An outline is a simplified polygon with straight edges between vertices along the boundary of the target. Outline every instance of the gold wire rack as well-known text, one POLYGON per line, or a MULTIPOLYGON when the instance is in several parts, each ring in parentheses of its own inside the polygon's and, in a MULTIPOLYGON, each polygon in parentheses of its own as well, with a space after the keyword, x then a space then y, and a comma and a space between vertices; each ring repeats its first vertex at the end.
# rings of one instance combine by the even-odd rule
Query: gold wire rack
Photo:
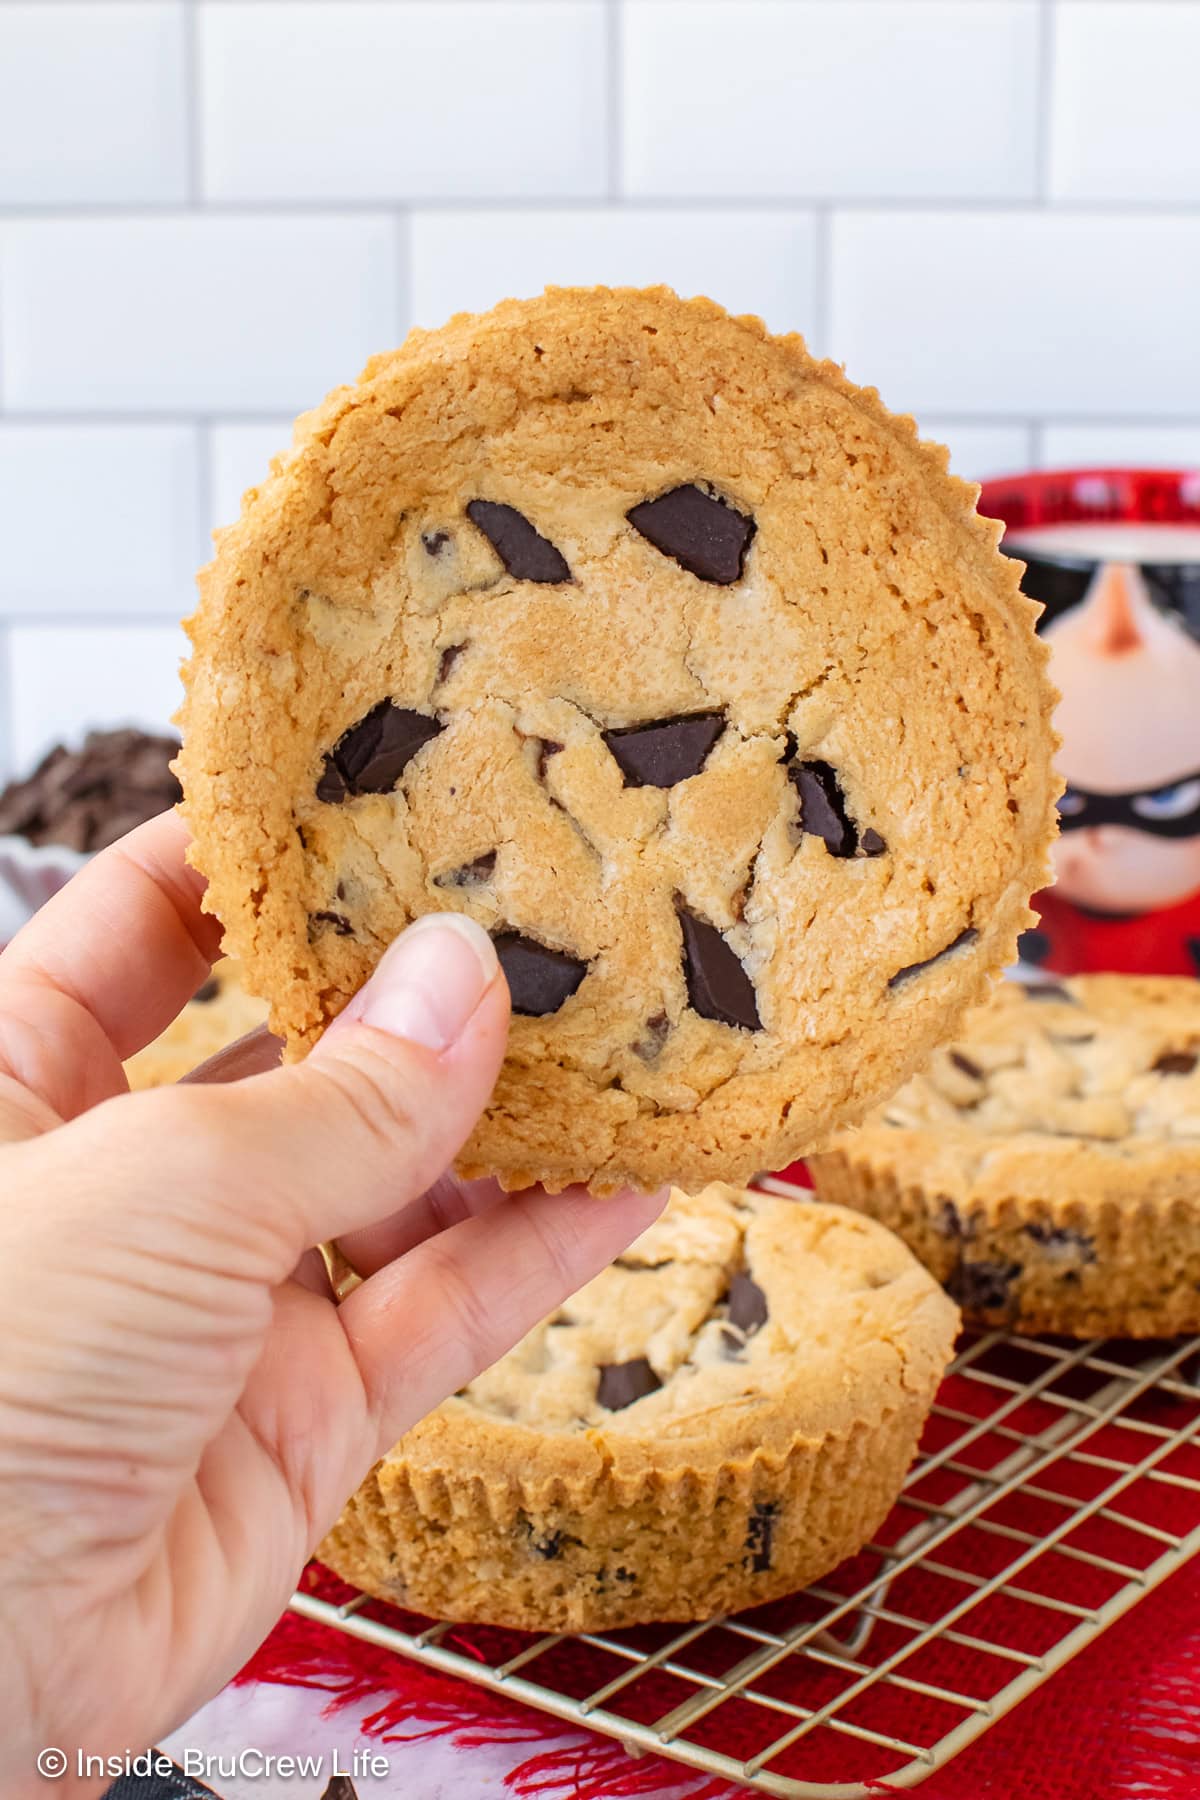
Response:
POLYGON ((622 1742, 634 1754, 651 1752, 752 1790, 793 1800, 860 1800, 880 1781, 912 1788, 978 1738, 1200 1548, 1200 1339, 1163 1344, 1037 1340, 990 1332, 965 1338, 939 1392, 916 1463, 879 1538, 823 1582, 782 1602, 706 1623, 564 1637, 425 1621, 358 1594, 341 1605, 302 1591, 291 1602, 298 1613, 622 1742))

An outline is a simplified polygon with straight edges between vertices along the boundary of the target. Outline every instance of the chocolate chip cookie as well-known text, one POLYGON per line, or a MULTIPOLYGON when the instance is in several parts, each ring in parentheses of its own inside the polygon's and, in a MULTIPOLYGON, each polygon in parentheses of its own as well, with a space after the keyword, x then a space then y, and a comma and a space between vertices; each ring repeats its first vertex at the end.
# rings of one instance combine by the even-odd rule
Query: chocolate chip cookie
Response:
POLYGON ((1186 978, 1147 978, 1108 974, 1025 988, 1010 982, 969 1018, 954 1043, 936 1051, 927 1070, 810 1165, 821 1196, 863 1209, 901 1234, 975 1322, 1070 1335, 1160 1336, 1200 1330, 1200 983, 1186 978))
POLYGON ((354 1585, 423 1613, 542 1630, 584 1630, 661 1619, 701 1618, 775 1597, 816 1580, 869 1540, 895 1502, 954 1341, 958 1311, 902 1244, 882 1227, 842 1208, 784 1200, 715 1185, 693 1198, 675 1192, 664 1216, 618 1260, 495 1365, 410 1431, 364 1482, 318 1554, 354 1585))
POLYGON ((132 1091, 174 1083, 217 1052, 266 1022, 266 1004, 244 992, 237 965, 227 958, 215 966, 211 975, 164 1032, 125 1063, 125 1073, 132 1091))
POLYGON ((409 920, 436 907, 467 911, 493 933, 515 1010, 505 1069, 460 1166, 513 1185, 679 1181, 690 1187, 783 1164, 895 1086, 1012 954, 1053 833, 1051 695, 1018 572, 937 448, 793 339, 659 289, 558 291, 412 336, 307 417, 202 574, 180 763, 198 865, 250 986, 271 1000, 273 1025, 297 1055, 314 1042, 409 920))

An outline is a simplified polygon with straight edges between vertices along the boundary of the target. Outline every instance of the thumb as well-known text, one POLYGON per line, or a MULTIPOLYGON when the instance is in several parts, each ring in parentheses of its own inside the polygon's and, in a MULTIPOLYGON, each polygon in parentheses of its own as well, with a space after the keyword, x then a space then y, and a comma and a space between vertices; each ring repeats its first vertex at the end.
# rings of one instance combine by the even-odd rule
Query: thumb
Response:
MULTIPOLYGON (((372 976, 304 1061, 225 1086, 190 1085, 155 1090, 109 1103, 115 1108, 140 1109, 137 1149, 127 1173, 133 1184, 173 1196, 168 1210, 198 1208, 211 1226, 216 1208, 244 1253, 243 1273, 282 1280, 304 1248, 386 1217, 418 1196, 440 1176, 466 1140, 490 1095, 504 1054, 509 1014, 508 994, 489 935, 465 914, 424 915, 393 942, 372 976)), ((76 1123, 85 1127, 110 1109, 102 1106, 76 1123)))

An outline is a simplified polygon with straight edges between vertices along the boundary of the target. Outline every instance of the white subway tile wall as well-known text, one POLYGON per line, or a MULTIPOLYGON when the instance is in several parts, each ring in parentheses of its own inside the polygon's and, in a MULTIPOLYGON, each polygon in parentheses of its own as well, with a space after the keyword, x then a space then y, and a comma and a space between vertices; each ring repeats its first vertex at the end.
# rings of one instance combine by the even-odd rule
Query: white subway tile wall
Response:
POLYGON ((0 0, 0 772, 24 768, 58 737, 124 719, 163 724, 178 702, 179 628, 212 527, 228 523, 289 437, 292 417, 409 328, 553 282, 668 282, 803 333, 950 446, 953 466, 968 478, 1070 464, 1200 465, 1200 136, 1193 99, 1200 60, 1200 0, 0 0))

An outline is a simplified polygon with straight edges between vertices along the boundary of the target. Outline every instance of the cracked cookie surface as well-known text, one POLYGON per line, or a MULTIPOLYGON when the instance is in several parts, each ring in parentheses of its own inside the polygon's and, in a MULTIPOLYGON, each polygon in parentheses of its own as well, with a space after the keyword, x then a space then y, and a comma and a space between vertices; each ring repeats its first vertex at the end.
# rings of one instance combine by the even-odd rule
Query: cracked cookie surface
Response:
POLYGON ((420 1611, 538 1629, 583 1629, 648 1620, 698 1617, 767 1599, 815 1580, 869 1539, 895 1500, 954 1341, 958 1312, 900 1241, 871 1221, 838 1207, 785 1200, 715 1185, 693 1197, 675 1192, 663 1217, 621 1257, 499 1361, 407 1434, 360 1488, 318 1554, 348 1581, 420 1611))
POLYGON ((1012 953, 1053 832, 1051 696, 1018 573, 937 450, 793 339, 663 291, 562 290, 412 336, 307 417, 202 574, 180 763, 195 853, 228 939, 295 1055, 313 1043, 407 922, 434 907, 467 910, 496 937, 516 1013, 501 1080, 460 1165, 512 1185, 733 1180, 789 1160, 896 1085, 1012 953))
POLYGON ((1200 981, 1102 974, 1028 987, 1009 982, 967 1019, 953 1042, 936 1050, 927 1069, 810 1165, 822 1195, 862 1208, 898 1232, 945 1284, 969 1318, 981 1323, 1076 1335, 1158 1336, 1200 1329, 1200 981))

